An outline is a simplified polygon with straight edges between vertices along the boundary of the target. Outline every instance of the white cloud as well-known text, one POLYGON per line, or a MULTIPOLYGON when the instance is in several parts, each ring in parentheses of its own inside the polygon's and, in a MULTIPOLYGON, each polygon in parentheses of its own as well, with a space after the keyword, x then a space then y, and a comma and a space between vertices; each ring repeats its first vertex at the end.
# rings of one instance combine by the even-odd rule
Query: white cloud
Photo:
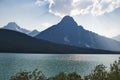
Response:
POLYGON ((51 26, 53 25, 49 23, 44 23, 40 25, 42 26, 40 29, 40 31, 42 31, 50 27, 51 26))
POLYGON ((52 25, 49 23, 43 23, 42 26, 46 27, 50 27, 52 25))
POLYGON ((36 0, 35 4, 39 6, 41 6, 48 0, 36 0))
POLYGON ((83 15, 86 14, 91 14, 95 16, 102 15, 106 13, 108 13, 114 11, 115 9, 120 7, 120 0, 36 0, 39 1, 35 3, 40 4, 42 3, 40 2, 48 1, 49 3, 49 12, 54 14, 55 15, 62 17, 66 15, 81 15, 79 14, 83 15))

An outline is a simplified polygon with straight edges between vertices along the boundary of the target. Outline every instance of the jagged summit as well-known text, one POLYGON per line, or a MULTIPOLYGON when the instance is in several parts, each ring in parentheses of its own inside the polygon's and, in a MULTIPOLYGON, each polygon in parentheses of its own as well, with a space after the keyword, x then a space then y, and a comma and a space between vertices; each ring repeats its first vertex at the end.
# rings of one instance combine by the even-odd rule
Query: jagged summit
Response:
POLYGON ((64 18, 60 21, 59 25, 60 25, 69 26, 67 27, 72 26, 78 26, 78 25, 75 21, 71 16, 67 16, 63 17, 64 18))
POLYGON ((17 26, 16 22, 10 22, 7 24, 16 24, 17 26))
POLYGON ((3 27, 5 28, 21 28, 14 22, 10 22, 5 26, 3 27))
POLYGON ((16 24, 17 25, 15 22, 10 22, 7 24, 16 24))
POLYGON ((21 26, 19 26, 14 22, 9 22, 5 27, 4 25, 3 29, 7 29, 20 32, 27 34, 30 32, 30 31, 20 27, 21 26))
POLYGON ((62 20, 69 20, 74 21, 74 19, 70 16, 64 16, 62 20))

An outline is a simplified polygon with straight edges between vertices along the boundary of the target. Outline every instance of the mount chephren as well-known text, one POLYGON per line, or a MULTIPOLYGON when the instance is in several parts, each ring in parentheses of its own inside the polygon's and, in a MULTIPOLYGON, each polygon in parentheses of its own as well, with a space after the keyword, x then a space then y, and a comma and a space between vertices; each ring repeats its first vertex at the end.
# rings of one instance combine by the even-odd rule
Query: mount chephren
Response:
POLYGON ((57 43, 65 44, 79 47, 83 47, 92 48, 106 50, 120 51, 120 42, 113 40, 109 38, 107 38, 103 36, 101 36, 93 32, 86 30, 81 26, 80 26, 75 22, 73 18, 69 16, 65 16, 58 24, 54 25, 38 34, 39 35, 35 36, 36 38, 46 40, 57 43))

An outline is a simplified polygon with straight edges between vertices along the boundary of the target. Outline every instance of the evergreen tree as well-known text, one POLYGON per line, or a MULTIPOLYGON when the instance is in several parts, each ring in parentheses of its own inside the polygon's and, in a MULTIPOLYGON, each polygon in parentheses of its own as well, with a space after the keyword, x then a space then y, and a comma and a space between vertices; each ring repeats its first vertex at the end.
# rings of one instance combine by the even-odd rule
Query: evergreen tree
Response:
POLYGON ((114 61, 114 63, 110 65, 110 69, 109 78, 111 80, 120 80, 120 56, 118 61, 114 61))

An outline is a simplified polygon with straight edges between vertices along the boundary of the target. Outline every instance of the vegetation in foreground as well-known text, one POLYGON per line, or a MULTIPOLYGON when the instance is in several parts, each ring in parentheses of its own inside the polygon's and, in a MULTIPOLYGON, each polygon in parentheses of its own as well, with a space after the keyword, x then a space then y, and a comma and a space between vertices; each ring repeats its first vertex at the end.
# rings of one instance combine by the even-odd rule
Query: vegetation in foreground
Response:
POLYGON ((35 69, 35 70, 31 72, 25 71, 21 71, 17 73, 13 76, 10 76, 12 77, 8 80, 120 80, 120 57, 118 61, 114 61, 111 65, 110 63, 110 69, 109 71, 105 69, 108 68, 104 66, 106 65, 101 64, 96 66, 94 70, 93 71, 92 70, 90 74, 83 77, 83 78, 78 74, 75 72, 67 74, 63 72, 61 72, 58 74, 52 77, 47 78, 42 72, 37 69, 35 69))

